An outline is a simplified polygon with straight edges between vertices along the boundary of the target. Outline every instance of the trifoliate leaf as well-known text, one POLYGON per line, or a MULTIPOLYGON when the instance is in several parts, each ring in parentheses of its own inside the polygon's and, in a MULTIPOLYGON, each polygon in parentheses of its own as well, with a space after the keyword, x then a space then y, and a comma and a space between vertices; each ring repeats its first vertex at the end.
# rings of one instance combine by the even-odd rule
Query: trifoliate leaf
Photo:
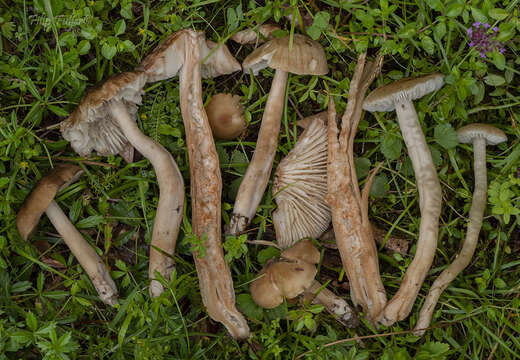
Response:
POLYGON ((456 132, 450 124, 440 124, 435 127, 434 132, 434 137, 436 142, 441 146, 446 149, 451 149, 457 146, 458 142, 457 136, 456 132))

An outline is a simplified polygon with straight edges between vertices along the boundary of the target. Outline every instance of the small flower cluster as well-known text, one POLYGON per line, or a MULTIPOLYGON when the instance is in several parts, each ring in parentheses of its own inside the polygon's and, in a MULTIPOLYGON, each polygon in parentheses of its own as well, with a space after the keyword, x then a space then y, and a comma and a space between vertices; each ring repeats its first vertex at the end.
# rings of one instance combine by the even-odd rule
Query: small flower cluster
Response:
POLYGON ((491 52, 497 49, 500 53, 504 53, 505 49, 502 43, 496 39, 498 32, 498 27, 491 27, 489 23, 474 22, 471 27, 467 29, 467 33, 470 39, 469 46, 475 48, 479 53, 482 58, 485 58, 487 52, 491 52))

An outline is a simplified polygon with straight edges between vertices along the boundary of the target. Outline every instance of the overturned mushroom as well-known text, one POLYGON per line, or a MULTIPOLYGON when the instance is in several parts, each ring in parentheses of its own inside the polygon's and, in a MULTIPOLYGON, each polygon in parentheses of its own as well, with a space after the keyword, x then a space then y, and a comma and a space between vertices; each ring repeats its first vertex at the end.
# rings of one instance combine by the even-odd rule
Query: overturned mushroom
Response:
POLYGON ((231 234, 237 234, 243 231, 253 218, 267 186, 278 142, 278 138, 285 97, 285 91, 289 72, 301 75, 324 75, 329 71, 324 50, 319 43, 299 34, 294 34, 291 47, 291 36, 271 40, 255 50, 243 61, 243 68, 245 72, 252 71, 255 75, 262 69, 268 66, 276 70, 266 104, 254 154, 238 190, 233 212, 227 232, 231 234))
POLYGON ((154 279, 156 270, 168 280, 174 266, 173 256, 183 214, 184 198, 184 185, 182 176, 176 163, 172 156, 164 147, 142 133, 136 123, 137 104, 141 102, 142 89, 146 80, 146 74, 140 71, 123 73, 110 78, 100 85, 87 92, 76 109, 61 125, 61 131, 64 138, 70 141, 72 146, 80 155, 87 156, 93 149, 102 155, 112 154, 120 150, 122 146, 128 142, 150 161, 156 173, 160 192, 151 240, 149 274, 151 281, 149 292, 151 296, 159 296, 164 290, 162 284, 154 279))
POLYGON ((438 229, 441 206, 441 188, 434 163, 419 122, 418 116, 413 105, 413 101, 439 89, 443 86, 443 74, 436 73, 424 77, 403 79, 377 89, 367 96, 363 104, 364 109, 371 112, 396 111, 399 124, 413 167, 419 192, 421 219, 416 254, 405 274, 399 289, 379 316, 378 321, 388 326, 407 317, 411 310, 422 284, 433 261, 437 245, 438 229))
POLYGON ((474 150, 474 167, 475 187, 471 207, 469 213, 469 220, 465 240, 459 255, 456 258, 436 279, 430 289, 421 309, 415 329, 415 335, 423 335, 426 329, 430 324, 435 307, 441 294, 464 268, 469 264, 476 248, 486 206, 487 190, 486 145, 496 145, 506 141, 507 137, 501 130, 490 125, 478 123, 474 123, 460 128, 457 132, 458 138, 461 143, 472 143, 474 150))
POLYGON ((349 280, 351 297, 354 304, 362 306, 368 320, 373 323, 386 304, 386 294, 379 273, 378 254, 368 216, 368 203, 370 190, 373 178, 378 168, 374 170, 367 180, 362 192, 360 192, 354 162, 354 141, 361 115, 363 98, 368 87, 380 70, 383 58, 379 55, 375 62, 369 62, 365 64, 366 53, 359 55, 356 68, 350 84, 347 106, 341 122, 341 131, 339 135, 336 120, 336 111, 333 99, 329 99, 328 142, 328 188, 327 201, 331 209, 333 226, 337 244, 346 273, 349 280))
POLYGON ((185 29, 172 34, 147 57, 140 66, 152 81, 173 77, 178 74, 180 81, 180 104, 186 135, 190 167, 192 212, 192 233, 203 241, 207 253, 201 258, 198 253, 193 253, 200 284, 201 296, 211 318, 224 324, 233 337, 243 339, 249 337, 249 328, 243 315, 236 309, 233 283, 229 267, 225 261, 221 241, 221 199, 222 183, 217 153, 206 113, 203 108, 201 75, 206 77, 222 75, 239 70, 241 66, 231 55, 224 44, 217 48, 216 44, 205 40, 203 33, 185 29), (201 60, 213 50, 212 54, 201 67, 201 60))
POLYGON ((263 39, 270 40, 272 37, 272 33, 280 29, 280 27, 276 25, 272 24, 262 24, 256 28, 239 31, 233 35, 230 39, 240 44, 262 44, 266 41, 263 39))
POLYGON ((297 241, 305 237, 318 238, 329 226, 331 219, 330 209, 325 200, 327 189, 327 132, 326 121, 319 117, 313 117, 313 121, 308 125, 288 155, 280 162, 275 173, 273 184, 273 195, 278 207, 273 214, 273 223, 275 228, 277 243, 283 248, 289 247, 297 241))
POLYGON ((296 243, 282 252, 279 259, 268 263, 261 271, 258 278, 251 283, 251 294, 254 300, 259 306, 269 309, 277 307, 283 302, 283 298, 291 299, 301 295, 313 302, 323 305, 325 309, 346 326, 351 327, 357 326, 359 319, 357 313, 351 309, 345 301, 321 285, 318 281, 314 280, 317 270, 315 265, 319 263, 320 257, 319 252, 310 239, 305 239, 296 243))
POLYGON ((213 95, 205 108, 213 135, 218 139, 229 140, 236 138, 245 130, 246 124, 243 112, 243 108, 240 102, 240 96, 226 93, 220 93, 213 95))
POLYGON ((109 272, 102 260, 95 251, 70 221, 68 217, 53 199, 59 191, 75 181, 82 175, 81 167, 69 164, 63 164, 57 166, 39 181, 25 201, 17 214, 16 225, 21 236, 24 240, 28 240, 36 228, 41 216, 45 212, 47 216, 71 251, 90 278, 102 301, 109 305, 116 305, 118 292, 115 284, 111 277, 109 272))

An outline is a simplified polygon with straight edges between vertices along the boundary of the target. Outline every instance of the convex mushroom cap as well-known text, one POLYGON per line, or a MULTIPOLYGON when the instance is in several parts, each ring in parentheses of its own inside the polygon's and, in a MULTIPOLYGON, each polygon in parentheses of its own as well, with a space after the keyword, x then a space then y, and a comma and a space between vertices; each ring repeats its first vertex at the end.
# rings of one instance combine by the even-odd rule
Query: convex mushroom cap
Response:
POLYGON ((507 137, 503 131, 491 125, 480 123, 473 123, 462 127, 457 130, 457 135, 459 142, 464 143, 472 143, 475 138, 485 138, 487 145, 496 145, 501 143, 507 141, 507 137))
POLYGON ((241 134, 246 127, 246 124, 243 112, 243 108, 240 102, 240 96, 227 93, 218 93, 211 98, 205 108, 214 137, 224 140, 230 140, 235 138, 241 134))
POLYGON ((272 24, 262 24, 256 28, 248 29, 243 30, 236 33, 230 39, 242 45, 248 44, 252 44, 256 43, 261 44, 265 42, 264 38, 265 39, 272 39, 272 33, 280 29, 280 27, 276 25, 272 24))
POLYGON ((298 34, 294 34, 293 39, 292 48, 290 48, 290 35, 281 38, 273 39, 253 51, 244 61, 242 66, 245 72, 252 70, 255 75, 262 69, 268 67, 300 75, 325 75, 328 71, 327 59, 323 48, 319 43, 303 35, 298 34))
POLYGON ((393 111, 395 108, 395 103, 400 101, 401 98, 405 98, 409 100, 414 100, 422 97, 441 88, 444 82, 444 76, 439 73, 435 73, 429 75, 417 78, 406 78, 398 80, 385 86, 380 87, 370 93, 365 99, 363 105, 364 109, 371 112, 384 112, 393 111))
POLYGON ((301 294, 312 284, 317 271, 315 264, 319 262, 320 255, 318 250, 314 246, 311 240, 305 239, 294 245, 294 249, 288 249, 281 253, 280 259, 266 265, 258 275, 264 275, 251 283, 251 294, 255 303, 264 308, 273 308, 279 305, 283 302, 283 298, 291 299, 296 297, 301 294))
POLYGON ((327 192, 327 127, 324 119, 325 111, 321 118, 317 116, 312 117, 313 121, 307 127, 287 156, 280 162, 275 173, 273 184, 273 195, 278 206, 277 210, 273 214, 273 220, 278 244, 283 248, 289 247, 299 240, 306 237, 317 238, 327 230, 331 220, 331 211, 325 199, 327 192))
POLYGON ((137 105, 141 103, 142 90, 146 80, 143 72, 127 72, 118 74, 108 79, 103 83, 88 90, 78 106, 68 118, 61 123, 61 131, 64 138, 70 142, 74 150, 81 156, 87 156, 94 150, 103 156, 120 154, 129 162, 133 154, 133 149, 114 118, 110 110, 111 103, 115 101, 124 103, 132 119, 137 115, 137 105))
MULTIPOLYGON (((143 60, 138 69, 146 73, 148 83, 168 79, 176 76, 183 65, 185 61, 185 37, 190 35, 192 30, 186 29, 175 32, 168 37, 143 60)), ((211 78, 227 74, 241 70, 241 65, 232 55, 226 45, 220 45, 210 40, 205 40, 200 42, 201 48, 201 56, 203 60, 201 67, 201 74, 202 78, 211 78)))
POLYGON ((55 197, 58 192, 77 180, 82 175, 83 171, 79 166, 68 164, 59 164, 37 183, 33 190, 24 202, 17 215, 16 222, 17 228, 23 240, 27 241, 33 234, 43 214, 55 197))

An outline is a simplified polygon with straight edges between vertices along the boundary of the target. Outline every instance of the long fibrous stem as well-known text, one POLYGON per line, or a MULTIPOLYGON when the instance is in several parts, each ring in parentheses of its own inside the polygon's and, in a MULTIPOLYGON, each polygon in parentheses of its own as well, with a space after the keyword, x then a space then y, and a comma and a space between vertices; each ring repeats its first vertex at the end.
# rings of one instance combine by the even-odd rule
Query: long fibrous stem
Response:
POLYGON ((118 122, 119 126, 130 143, 144 156, 149 159, 156 173, 160 193, 152 235, 149 265, 149 276, 151 280, 149 291, 152 297, 159 296, 164 290, 163 285, 155 279, 155 270, 168 280, 174 267, 174 261, 173 256, 183 214, 184 198, 184 182, 178 166, 172 156, 164 147, 142 133, 128 112, 125 105, 115 101, 111 106, 112 115, 118 122))
POLYGON ((100 299, 105 303, 112 306, 117 304, 117 298, 118 292, 115 284, 111 277, 109 272, 102 260, 91 246, 71 222, 67 216, 55 201, 51 201, 45 212, 47 216, 58 232, 62 237, 64 241, 90 278, 99 295, 100 299))
POLYGON ((276 70, 266 104, 254 154, 240 185, 235 202, 233 212, 227 232, 235 235, 245 230, 245 229, 254 216, 259 205, 268 183, 278 143, 278 139, 285 97, 285 92, 288 76, 287 72, 280 70, 276 70))
POLYGON ((441 208, 441 189, 434 163, 423 133, 412 101, 404 98, 395 104, 398 121, 412 164, 416 179, 420 202, 421 219, 416 253, 404 276, 399 289, 392 299, 391 299, 377 320, 384 325, 388 326, 407 317, 411 311, 416 298, 434 258, 437 245, 438 227, 441 208))
POLYGON ((430 324, 435 307, 441 294, 457 276, 461 272, 468 266, 474 253, 476 248, 486 206, 487 188, 486 147, 486 140, 483 138, 477 138, 473 140, 474 152, 474 169, 475 185, 471 207, 469 213, 469 221, 465 239, 460 253, 454 261, 440 274, 431 287, 421 309, 415 328, 415 335, 423 335, 426 329, 430 324))
POLYGON ((199 279, 202 299, 211 318, 224 324, 232 336, 238 339, 243 339, 249 337, 249 329, 246 321, 242 314, 236 309, 234 288, 230 270, 224 258, 221 240, 221 199, 222 185, 218 157, 210 126, 202 103, 202 89, 200 67, 200 42, 205 40, 201 33, 189 32, 185 38, 185 55, 184 64, 179 75, 180 81, 180 100, 182 117, 185 127, 190 167, 192 214, 192 231, 203 243, 205 254, 193 253, 199 279))
POLYGON ((352 300, 354 304, 362 306, 369 321, 374 322, 376 317, 383 309, 386 303, 386 294, 379 273, 378 257, 377 250, 371 230, 371 225, 368 219, 368 196, 371 180, 368 181, 362 195, 359 188, 354 162, 354 139, 361 116, 364 95, 370 84, 378 73, 382 63, 382 56, 373 63, 365 63, 366 54, 361 54, 354 75, 351 82, 347 107, 342 118, 341 132, 338 136, 335 107, 332 97, 329 102, 328 137, 328 190, 327 201, 331 207, 332 221, 338 247, 344 267, 350 283, 352 300))

